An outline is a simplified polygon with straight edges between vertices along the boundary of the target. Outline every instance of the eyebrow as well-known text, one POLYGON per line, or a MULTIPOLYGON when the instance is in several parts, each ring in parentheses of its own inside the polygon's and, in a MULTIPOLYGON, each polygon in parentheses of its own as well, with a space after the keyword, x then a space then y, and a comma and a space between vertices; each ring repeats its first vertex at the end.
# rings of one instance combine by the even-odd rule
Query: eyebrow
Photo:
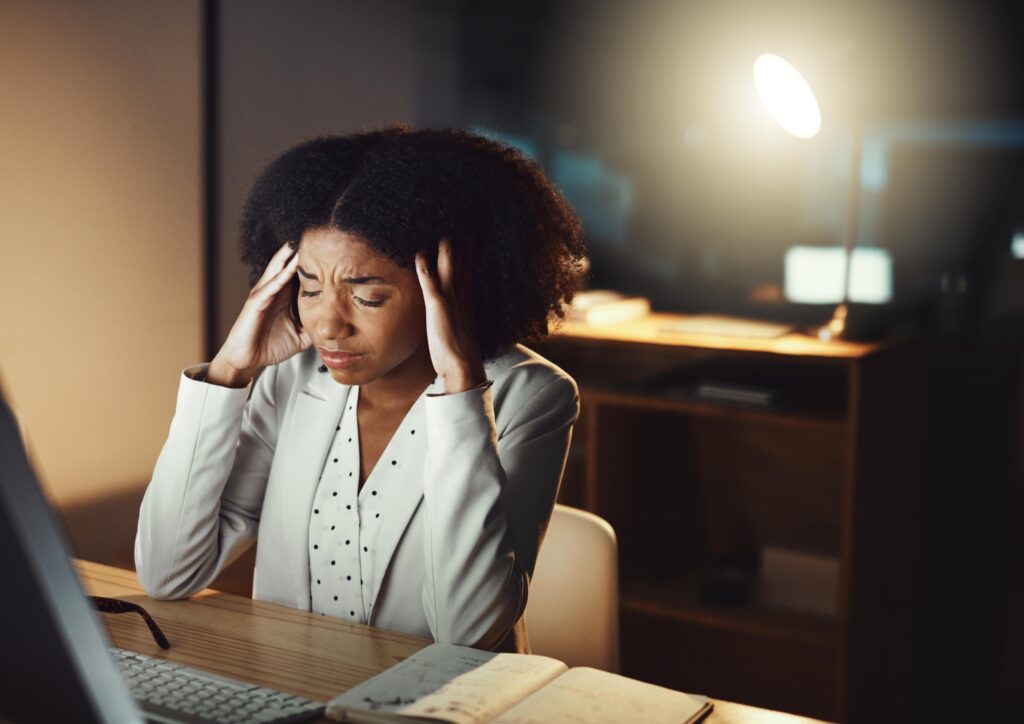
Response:
MULTIPOLYGON (((358 277, 348 277, 341 280, 342 283, 355 285, 377 283, 386 283, 386 278, 378 276, 360 276, 358 277)), ((315 280, 319 279, 305 270, 301 266, 297 266, 297 270, 300 275, 308 279, 315 280)))

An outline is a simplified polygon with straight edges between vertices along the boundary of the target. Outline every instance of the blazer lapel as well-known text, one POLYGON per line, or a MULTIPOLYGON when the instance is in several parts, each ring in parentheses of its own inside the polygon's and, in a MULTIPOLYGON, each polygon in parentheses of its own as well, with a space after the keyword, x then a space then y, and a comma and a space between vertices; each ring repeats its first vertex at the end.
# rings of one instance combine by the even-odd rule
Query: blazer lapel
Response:
MULTIPOLYGON (((409 461, 395 487, 389 494, 376 544, 379 560, 374 567, 374 577, 371 582, 370 601, 375 603, 385 578, 388 574, 395 551, 409 529, 410 523, 423 498, 423 475, 427 437, 425 427, 424 395, 414 404, 394 435, 402 446, 400 454, 409 461), (417 430, 415 435, 410 434, 409 430, 417 430)), ((368 621, 372 626, 374 617, 372 613, 368 621)), ((374 604, 373 613, 377 610, 374 604)), ((432 386, 427 392, 433 391, 432 386)))
POLYGON ((290 423, 278 447, 281 456, 279 474, 286 478, 278 488, 283 499, 279 501, 282 512, 281 522, 284 529, 284 556, 291 578, 297 607, 303 610, 310 609, 308 544, 309 518, 315 494, 325 461, 348 396, 349 386, 336 383, 325 373, 319 373, 295 396, 289 417, 290 423))

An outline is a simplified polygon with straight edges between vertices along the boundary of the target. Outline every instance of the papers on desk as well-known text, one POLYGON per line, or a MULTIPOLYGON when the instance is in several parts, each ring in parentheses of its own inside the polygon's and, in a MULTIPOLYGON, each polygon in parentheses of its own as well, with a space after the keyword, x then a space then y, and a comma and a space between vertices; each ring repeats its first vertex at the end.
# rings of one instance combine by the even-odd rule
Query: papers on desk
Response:
POLYGON ((465 724, 496 722, 500 724, 532 724, 536 722, 634 722, 638 724, 680 724, 700 720, 713 706, 705 697, 690 695, 583 666, 571 669, 558 660, 542 656, 487 652, 448 644, 432 644, 396 665, 333 699, 328 705, 326 716, 339 721, 372 723, 420 720, 429 720, 465 724))
POLYGON ((689 315, 661 326, 660 331, 668 333, 684 335, 709 335, 729 337, 740 337, 760 339, 773 339, 790 333, 795 329, 793 325, 721 315, 701 314, 703 315, 689 315))
POLYGON ((598 326, 628 322, 648 315, 651 309, 650 302, 647 298, 636 296, 627 296, 613 290, 588 290, 578 292, 574 297, 572 303, 565 308, 566 320, 598 326))

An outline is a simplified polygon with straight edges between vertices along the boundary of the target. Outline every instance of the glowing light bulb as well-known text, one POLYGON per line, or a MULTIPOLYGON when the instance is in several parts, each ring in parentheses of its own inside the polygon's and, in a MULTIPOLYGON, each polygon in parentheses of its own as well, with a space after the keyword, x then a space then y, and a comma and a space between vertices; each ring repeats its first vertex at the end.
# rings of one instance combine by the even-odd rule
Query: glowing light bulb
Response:
POLYGON ((821 128, 821 113, 813 92, 807 82, 791 64, 777 55, 766 53, 758 57, 754 63, 753 72, 755 86, 762 101, 773 118, 788 132, 797 137, 806 139, 815 136, 821 128))

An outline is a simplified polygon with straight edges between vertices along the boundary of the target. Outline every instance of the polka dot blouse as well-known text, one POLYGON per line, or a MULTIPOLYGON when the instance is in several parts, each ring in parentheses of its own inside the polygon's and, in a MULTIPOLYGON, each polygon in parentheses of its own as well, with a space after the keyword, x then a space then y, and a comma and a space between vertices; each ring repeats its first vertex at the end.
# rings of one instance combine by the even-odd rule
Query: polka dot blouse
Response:
MULTIPOLYGON (((372 608, 372 581, 384 571, 377 571, 377 541, 379 532, 387 514, 387 504, 391 496, 403 494, 400 483, 404 468, 411 465, 422 470, 425 451, 423 430, 417 438, 415 427, 417 416, 408 414, 399 426, 361 489, 358 484, 360 473, 360 449, 357 419, 359 388, 353 387, 346 402, 320 477, 310 516, 309 545, 311 604, 313 612, 361 623, 368 622, 372 608)), ((414 405, 423 405, 423 396, 414 405)))

